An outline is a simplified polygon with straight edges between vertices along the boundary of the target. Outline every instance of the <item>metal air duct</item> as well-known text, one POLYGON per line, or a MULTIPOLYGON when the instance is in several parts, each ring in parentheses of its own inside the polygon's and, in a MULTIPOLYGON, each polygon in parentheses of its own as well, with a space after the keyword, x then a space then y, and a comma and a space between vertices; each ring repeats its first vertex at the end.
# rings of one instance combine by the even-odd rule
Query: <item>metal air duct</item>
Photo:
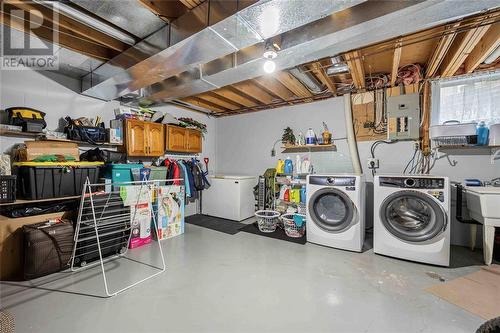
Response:
MULTIPOLYGON (((453 2, 442 0, 422 0, 420 1, 368 1, 281 34, 281 48, 275 61, 278 71, 313 61, 413 32, 429 28, 490 9, 498 6, 498 1, 491 0, 463 2, 457 7, 453 2)), ((239 50, 210 62, 189 67, 182 73, 151 85, 147 88, 148 99, 157 101, 168 100, 194 95, 238 82, 264 75, 262 67, 264 59, 262 57, 265 43, 260 43, 239 50)))

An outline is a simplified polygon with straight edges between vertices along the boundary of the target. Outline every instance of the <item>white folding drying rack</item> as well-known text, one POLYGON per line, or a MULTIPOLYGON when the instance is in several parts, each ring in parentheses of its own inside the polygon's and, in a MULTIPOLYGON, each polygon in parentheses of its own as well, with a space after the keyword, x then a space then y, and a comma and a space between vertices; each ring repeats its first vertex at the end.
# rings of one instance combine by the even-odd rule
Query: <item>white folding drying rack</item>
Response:
POLYGON ((165 260, 160 241, 157 242, 161 260, 162 267, 154 267, 159 271, 115 291, 110 291, 104 265, 108 261, 126 256, 132 235, 132 222, 137 212, 136 205, 147 202, 152 218, 157 241, 158 240, 158 226, 152 202, 153 194, 160 186, 180 186, 174 183, 180 182, 182 185, 183 179, 137 181, 100 184, 91 184, 88 177, 84 185, 74 237, 74 245, 71 260, 71 271, 76 272, 100 265, 103 278, 105 292, 108 297, 116 295, 162 273, 166 270, 165 260), (137 200, 131 204, 125 205, 119 191, 122 186, 135 186, 137 200), (117 254, 104 257, 103 250, 116 249, 117 254), (103 191, 107 186, 111 186, 111 191, 103 191), (85 258, 94 258, 91 262, 87 263, 85 258), (130 207, 134 207, 133 216, 131 216, 130 207), (112 245, 106 244, 112 241, 112 245))

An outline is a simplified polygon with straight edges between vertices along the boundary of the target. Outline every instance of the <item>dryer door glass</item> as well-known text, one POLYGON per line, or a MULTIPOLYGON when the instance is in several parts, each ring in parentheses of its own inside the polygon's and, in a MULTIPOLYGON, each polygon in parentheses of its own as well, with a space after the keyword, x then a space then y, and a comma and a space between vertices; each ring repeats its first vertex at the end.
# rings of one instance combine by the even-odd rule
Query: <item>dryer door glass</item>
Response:
POLYGON ((344 230, 349 227, 353 219, 354 213, 354 205, 349 197, 343 192, 333 188, 325 188, 314 193, 309 200, 309 213, 312 219, 312 221, 322 229, 331 232, 338 232, 344 230))
POLYGON ((380 217, 382 222, 388 231, 399 238, 407 241, 416 242, 422 242, 434 238, 445 230, 446 224, 446 214, 440 204, 430 196, 420 192, 412 191, 399 191, 387 197, 382 204, 380 211, 380 217))

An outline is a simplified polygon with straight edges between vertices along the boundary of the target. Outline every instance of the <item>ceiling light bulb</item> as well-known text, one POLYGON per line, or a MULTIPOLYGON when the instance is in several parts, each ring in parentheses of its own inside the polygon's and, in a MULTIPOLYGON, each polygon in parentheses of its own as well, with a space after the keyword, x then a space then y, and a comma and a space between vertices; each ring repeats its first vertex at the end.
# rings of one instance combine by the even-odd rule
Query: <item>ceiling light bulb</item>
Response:
POLYGON ((272 60, 266 60, 263 66, 264 71, 269 74, 274 72, 276 68, 276 65, 274 61, 272 60))

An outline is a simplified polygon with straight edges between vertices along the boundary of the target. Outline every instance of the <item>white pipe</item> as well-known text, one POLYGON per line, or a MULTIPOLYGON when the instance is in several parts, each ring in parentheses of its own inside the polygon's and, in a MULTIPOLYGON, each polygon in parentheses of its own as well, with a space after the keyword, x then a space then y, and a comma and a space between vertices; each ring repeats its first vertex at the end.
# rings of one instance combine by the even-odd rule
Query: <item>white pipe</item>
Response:
POLYGON ((351 94, 344 94, 344 108, 345 120, 347 135, 347 140, 348 144, 352 163, 355 174, 360 175, 362 174, 362 171, 358 152, 353 123, 351 103, 351 94))

